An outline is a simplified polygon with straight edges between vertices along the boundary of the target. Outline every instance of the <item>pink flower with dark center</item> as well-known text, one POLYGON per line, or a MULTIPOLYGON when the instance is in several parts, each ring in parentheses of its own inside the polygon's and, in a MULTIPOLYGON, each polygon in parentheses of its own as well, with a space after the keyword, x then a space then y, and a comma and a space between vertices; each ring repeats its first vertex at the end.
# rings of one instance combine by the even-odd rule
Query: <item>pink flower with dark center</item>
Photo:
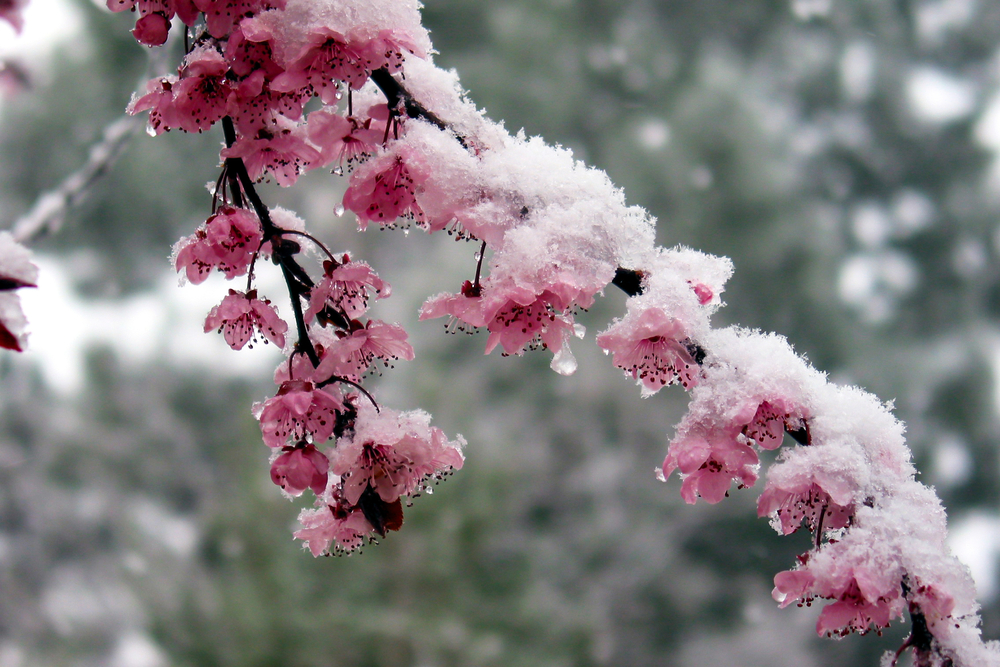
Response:
POLYGON ((263 71, 266 80, 271 81, 284 70, 274 61, 272 42, 274 38, 270 31, 259 29, 252 32, 252 39, 244 32, 244 28, 241 26, 232 32, 226 43, 225 52, 225 57, 232 71, 237 77, 244 78, 257 71, 263 71))
POLYGON ((293 533, 294 538, 303 540, 313 556, 335 553, 349 553, 363 546, 374 530, 360 508, 351 508, 336 499, 333 504, 324 504, 319 509, 302 511, 298 519, 303 528, 293 533))
POLYGON ((415 194, 417 189, 427 178, 420 170, 413 170, 413 161, 397 154, 391 154, 379 160, 372 167, 357 171, 352 175, 351 182, 344 196, 343 206, 357 215, 359 228, 364 230, 369 222, 377 222, 383 225, 388 225, 400 217, 409 217, 419 222, 423 219, 422 211, 417 203, 415 194))
POLYGON ((310 36, 308 42, 286 67, 286 71, 275 79, 273 85, 276 90, 288 91, 306 89, 329 105, 336 104, 340 97, 337 81, 343 81, 356 90, 360 89, 368 79, 369 72, 364 59, 355 47, 349 44, 343 35, 326 27, 317 27, 310 36))
POLYGON ((572 319, 565 315, 558 314, 552 304, 552 294, 546 291, 539 295, 534 295, 531 290, 515 289, 505 291, 506 301, 500 301, 494 297, 488 300, 498 305, 486 306, 485 310, 489 317, 486 326, 490 333, 486 345, 486 355, 500 344, 505 354, 521 354, 527 347, 540 344, 558 354, 564 342, 574 331, 572 319))
POLYGON ((376 298, 384 298, 391 295, 391 287, 380 279, 367 262, 353 261, 345 253, 342 263, 324 262, 325 275, 311 291, 308 309, 305 314, 305 320, 309 322, 326 308, 330 308, 348 320, 358 317, 367 311, 370 294, 374 293, 376 298))
POLYGON ((425 55, 416 45, 408 33, 397 29, 386 29, 380 31, 376 37, 357 49, 366 65, 369 72, 385 67, 391 72, 397 72, 402 70, 406 52, 412 53, 421 58, 425 55))
POLYGON ((310 141, 319 148, 322 156, 320 160, 315 166, 325 165, 335 162, 341 167, 345 162, 349 164, 359 161, 362 157, 375 153, 384 135, 384 124, 380 127, 378 122, 369 117, 362 122, 353 117, 345 118, 328 109, 322 109, 309 114, 307 128, 310 141))
POLYGON ((338 412, 344 408, 343 401, 327 391, 317 389, 313 383, 300 380, 290 380, 282 383, 277 394, 263 403, 255 406, 255 413, 260 422, 264 443, 272 447, 283 447, 290 438, 296 441, 304 440, 309 434, 315 442, 324 442, 330 438, 336 425, 338 412))
POLYGON ((288 187, 295 183, 299 175, 320 158, 320 153, 305 140, 303 127, 285 128, 272 133, 261 129, 256 138, 240 137, 233 146, 222 151, 222 158, 242 158, 252 179, 261 180, 267 171, 281 187, 288 187))
POLYGON ((361 378, 375 360, 380 359, 387 363, 401 359, 410 360, 414 359, 414 350, 407 341, 406 331, 398 325, 385 323, 379 320, 370 320, 362 327, 357 320, 353 320, 350 332, 338 332, 338 339, 329 346, 323 359, 315 372, 315 376, 322 378, 335 376, 344 377, 357 381, 361 378))
POLYGON ((220 39, 226 37, 230 32, 243 18, 248 17, 270 8, 283 8, 286 3, 282 0, 195 0, 194 3, 200 11, 205 13, 208 31, 212 36, 220 39))
POLYGON ((146 94, 132 100, 126 110, 131 116, 149 109, 148 127, 157 135, 169 130, 180 127, 180 122, 173 103, 174 88, 180 80, 175 76, 170 76, 150 80, 147 84, 147 90, 146 94))
MULTIPOLYGON (((753 415, 740 430, 759 447, 766 450, 772 450, 778 448, 782 443, 786 429, 792 432, 801 431, 808 434, 805 420, 795 414, 802 412, 790 406, 790 401, 778 398, 761 401, 754 411, 753 415)), ((745 416, 739 415, 734 426, 739 427, 745 416)), ((744 411, 744 415, 754 408, 751 402, 744 411)))
POLYGON ((234 350, 238 350, 251 341, 256 342, 258 332, 264 336, 265 341, 270 341, 280 347, 284 346, 284 335, 289 326, 280 317, 269 301, 258 299, 256 289, 245 293, 229 289, 229 293, 220 304, 211 310, 205 321, 205 333, 217 329, 222 333, 226 341, 234 350))
POLYGON ((658 308, 648 308, 636 316, 631 314, 624 319, 618 321, 596 338, 599 346, 613 355, 613 363, 642 384, 644 396, 659 391, 663 386, 678 383, 688 390, 696 384, 701 370, 684 341, 689 339, 683 325, 677 320, 671 318, 658 308))
POLYGON ((311 489, 315 495, 321 496, 327 485, 329 462, 326 456, 317 450, 314 445, 299 441, 296 445, 283 447, 280 453, 273 460, 270 473, 272 481, 288 494, 292 496, 299 496, 307 489, 311 489))
POLYGON ((815 483, 788 488, 769 483, 758 500, 758 517, 776 516, 780 524, 782 534, 787 535, 793 533, 805 522, 808 530, 832 530, 846 527, 850 525, 854 512, 854 503, 839 504, 821 487, 815 483))
POLYGON ((181 239, 175 246, 175 267, 177 271, 184 270, 188 280, 196 285, 203 282, 214 268, 222 272, 230 279, 245 274, 255 254, 261 247, 262 227, 255 214, 249 210, 225 206, 213 215, 191 236, 181 239))
POLYGON ((742 436, 735 439, 715 434, 711 437, 697 434, 689 434, 672 441, 662 467, 661 479, 665 480, 675 469, 679 469, 683 479, 681 491, 682 498, 689 504, 694 504, 699 496, 711 504, 719 503, 726 495, 732 482, 736 481, 742 487, 752 487, 757 478, 756 467, 759 462, 757 455, 742 436))
POLYGON ((189 132, 199 132, 207 129, 226 115, 229 98, 233 91, 231 83, 226 77, 229 66, 222 54, 216 49, 210 46, 198 46, 185 57, 179 82, 173 86, 173 105, 180 128, 189 132))
POLYGON ((253 72, 237 85, 228 102, 227 115, 232 117, 240 134, 244 136, 256 136, 262 133, 280 133, 279 125, 287 125, 283 120, 296 121, 301 118, 303 108, 309 97, 305 94, 277 92, 269 87, 265 71, 260 69, 253 72))
POLYGON ((452 470, 461 468, 465 460, 456 443, 449 442, 442 431, 429 425, 427 416, 422 413, 397 413, 386 408, 379 412, 363 403, 359 408, 355 434, 351 442, 340 442, 331 460, 331 471, 343 478, 343 500, 355 506, 369 487, 384 503, 391 503, 403 496, 412 495, 425 487, 429 480, 440 479, 452 470))
POLYGON ((484 302, 481 288, 476 288, 471 281, 465 281, 462 286, 461 292, 457 294, 442 293, 428 299, 420 308, 419 320, 431 319, 448 316, 451 320, 448 324, 450 331, 455 320, 474 328, 485 326, 487 321, 484 312, 484 302))

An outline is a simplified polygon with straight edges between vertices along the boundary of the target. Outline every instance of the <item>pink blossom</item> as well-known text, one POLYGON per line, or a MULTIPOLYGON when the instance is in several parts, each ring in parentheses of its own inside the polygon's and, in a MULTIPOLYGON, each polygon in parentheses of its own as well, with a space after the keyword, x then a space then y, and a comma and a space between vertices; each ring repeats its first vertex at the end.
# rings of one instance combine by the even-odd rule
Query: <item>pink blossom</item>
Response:
POLYGON ((333 504, 325 504, 316 510, 303 510, 299 516, 299 521, 303 528, 293 533, 294 538, 303 540, 314 557, 331 553, 350 553, 364 545, 367 537, 373 533, 374 529, 360 508, 351 508, 338 501, 333 504))
POLYGON ((147 82, 146 94, 132 100, 126 110, 131 116, 143 111, 150 110, 148 125, 155 135, 181 126, 173 102, 174 88, 180 80, 175 75, 153 79, 147 82))
POLYGON ((149 46, 160 46, 166 42, 170 26, 170 21, 165 13, 157 12, 146 15, 138 19, 132 32, 136 40, 142 44, 149 46))
POLYGON ((351 178, 351 182, 344 196, 343 203, 345 208, 356 213, 360 230, 366 229, 368 222, 374 221, 386 226, 398 218, 406 216, 419 221, 423 220, 423 213, 416 201, 415 192, 427 177, 420 169, 413 168, 415 162, 412 158, 406 159, 400 154, 389 154, 365 169, 356 171, 351 178))
POLYGON ((221 208, 206 221, 193 235, 180 240, 176 246, 175 267, 177 271, 184 270, 188 280, 196 285, 203 282, 214 268, 222 272, 230 279, 245 274, 256 252, 260 249, 263 236, 261 224, 254 213, 247 209, 227 207, 221 208))
POLYGON ((185 58, 179 82, 173 86, 173 105, 179 127, 188 132, 199 132, 207 129, 226 115, 229 98, 233 91, 231 83, 226 76, 229 66, 222 54, 216 49, 208 45, 195 47, 185 58))
POLYGON ((283 447, 289 438, 299 442, 310 435, 315 442, 324 442, 330 438, 337 423, 337 413, 344 408, 343 401, 327 391, 317 389, 313 383, 300 380, 290 380, 282 383, 276 396, 255 407, 255 412, 259 420, 265 444, 272 447, 283 447))
POLYGON ((272 80, 284 70, 275 62, 272 45, 273 35, 270 31, 261 29, 252 32, 252 39, 247 35, 244 29, 245 23, 231 33, 226 43, 225 50, 225 57, 230 66, 231 71, 238 77, 245 78, 257 71, 263 71, 266 80, 272 80))
POLYGON ((331 308, 338 314, 347 319, 357 318, 368 310, 369 295, 373 292, 377 298, 384 298, 391 295, 391 287, 383 281, 378 276, 367 263, 359 261, 351 261, 349 256, 345 254, 342 262, 324 261, 325 275, 311 291, 308 309, 305 314, 305 318, 308 323, 326 308, 331 308))
POLYGON ((432 319, 446 316, 476 328, 485 326, 487 321, 485 316, 481 288, 477 289, 471 281, 465 281, 459 294, 442 293, 430 298, 422 305, 419 315, 420 320, 432 319))
POLYGON ((340 95, 336 82, 342 80, 356 90, 360 89, 368 79, 369 73, 364 59, 355 46, 349 44, 343 35, 325 26, 321 26, 313 30, 306 44, 301 50, 286 66, 286 71, 275 79, 274 86, 276 90, 288 91, 305 89, 320 97, 324 103, 332 105, 339 101, 340 95))
POLYGON ((306 489, 310 489, 318 496, 322 494, 327 485, 329 462, 326 456, 317 450, 314 445, 299 441, 296 445, 283 447, 273 461, 271 467, 271 480, 291 496, 300 496, 306 489))
POLYGON ((410 52, 422 58, 425 54, 416 45, 414 41, 408 33, 402 30, 394 29, 382 29, 378 35, 359 49, 361 55, 369 71, 373 71, 385 67, 391 72, 401 72, 406 52, 410 52))
POLYGON ((450 442, 440 429, 429 426, 427 416, 421 413, 397 413, 386 408, 378 412, 364 402, 359 409, 354 436, 350 442, 340 442, 331 460, 331 471, 343 478, 343 497, 350 505, 356 505, 368 487, 372 489, 384 503, 391 503, 406 495, 412 495, 425 487, 430 480, 439 479, 451 471, 462 467, 464 460, 457 443, 450 442))
POLYGON ((267 76, 263 68, 254 71, 236 86, 228 101, 227 114, 232 117, 239 132, 245 136, 261 136, 265 133, 272 134, 281 132, 281 127, 288 125, 281 120, 296 121, 301 118, 304 104, 309 100, 306 95, 298 93, 287 93, 274 91, 267 82, 267 76))
POLYGON ((188 26, 192 26, 200 13, 191 0, 107 0, 106 4, 111 11, 118 12, 129 10, 138 10, 139 16, 132 34, 141 43, 148 46, 158 46, 165 43, 170 25, 170 19, 176 15, 188 26))
POLYGON ((334 162, 342 166, 345 161, 349 164, 375 152, 382 140, 384 129, 370 117, 363 122, 353 117, 345 118, 328 109, 321 109, 310 114, 307 121, 308 135, 311 142, 319 148, 322 156, 315 166, 325 165, 334 162))
POLYGON ((222 158, 242 158, 252 179, 261 180, 267 171, 274 176, 276 182, 284 188, 293 185, 300 174, 320 158, 319 152, 308 143, 304 136, 304 128, 291 128, 287 126, 273 133, 265 130, 258 131, 257 138, 240 137, 233 146, 222 151, 222 158))
POLYGON ((229 293, 220 304, 211 310, 205 321, 205 333, 217 329, 223 334, 226 341, 234 350, 239 350, 249 341, 256 342, 258 331, 266 339, 280 347, 284 346, 284 335, 289 326, 280 317, 269 301, 258 299, 256 289, 245 293, 229 289, 229 293))
POLYGON ((873 628, 880 629, 887 627, 892 619, 901 617, 906 604, 902 596, 901 575, 898 564, 892 565, 875 562, 867 556, 872 552, 840 549, 835 542, 824 547, 818 556, 805 560, 798 570, 782 572, 776 575, 773 596, 782 608, 792 603, 808 604, 815 598, 834 600, 821 611, 816 627, 817 634, 829 636, 845 636, 853 631, 864 634, 873 628))
POLYGON ((701 282, 692 284, 692 288, 698 298, 700 304, 705 305, 712 301, 714 294, 712 288, 701 282))
POLYGON ((644 394, 650 394, 669 384, 679 383, 687 389, 695 385, 699 376, 699 367, 684 341, 689 340, 683 326, 678 320, 671 318, 659 308, 649 308, 642 311, 638 316, 632 315, 618 321, 596 339, 599 346, 613 355, 613 363, 642 384, 644 394))
POLYGON ((683 478, 681 494, 686 503, 694 504, 699 496, 711 505, 720 502, 727 494, 733 480, 745 487, 753 486, 757 478, 756 467, 759 461, 757 455, 744 437, 730 438, 727 434, 714 432, 708 435, 692 433, 676 438, 671 444, 663 464, 661 477, 665 478, 678 468, 683 478))
POLYGON ((502 295, 508 297, 503 301, 495 295, 485 301, 484 310, 488 318, 486 326, 490 333, 486 345, 487 355, 500 344, 505 354, 520 354, 530 345, 539 344, 558 354, 564 342, 574 329, 572 317, 558 314, 553 304, 556 295, 547 290, 537 295, 526 289, 513 288, 504 291, 502 295))
POLYGON ((194 3, 200 11, 205 13, 208 31, 213 37, 220 38, 226 37, 237 23, 244 18, 269 8, 283 8, 285 4, 284 0, 195 0, 194 3))
POLYGON ((787 407, 788 402, 782 399, 763 400, 757 407, 752 417, 742 429, 743 433, 762 449, 769 450, 775 449, 781 445, 786 428, 793 431, 804 428, 804 420, 794 416, 795 410, 787 407))
POLYGON ((385 323, 379 320, 370 320, 362 327, 358 321, 354 319, 350 332, 338 332, 338 338, 329 345, 323 359, 315 372, 315 377, 326 378, 336 376, 359 380, 376 358, 388 363, 399 359, 412 360, 414 356, 413 348, 407 341, 406 331, 398 325, 385 323))
POLYGON ((806 482, 794 485, 780 486, 770 480, 758 500, 758 517, 776 516, 780 524, 782 534, 787 535, 796 531, 804 521, 810 530, 832 530, 846 527, 850 525, 854 512, 854 503, 839 504, 819 484, 806 482))

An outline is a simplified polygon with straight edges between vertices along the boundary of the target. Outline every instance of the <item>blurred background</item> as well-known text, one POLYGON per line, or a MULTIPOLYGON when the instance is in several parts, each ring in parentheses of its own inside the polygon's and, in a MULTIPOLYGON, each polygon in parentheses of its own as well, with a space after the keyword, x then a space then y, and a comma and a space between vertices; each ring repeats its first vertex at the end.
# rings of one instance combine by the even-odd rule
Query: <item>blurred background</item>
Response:
MULTIPOLYGON (((32 244, 43 272, 39 288, 23 295, 31 326, 30 353, 0 355, 0 666, 336 666, 875 666, 882 651, 899 647, 907 627, 837 642, 814 638, 816 609, 775 609, 770 579, 809 546, 806 534, 780 538, 755 513, 756 491, 740 491, 718 506, 683 506, 676 477, 664 485, 653 478, 687 398, 673 387, 648 400, 599 353, 592 336, 623 310, 624 295, 611 292, 582 318, 590 335, 574 346, 581 368, 569 379, 550 372, 545 352, 519 358, 483 357, 484 336, 447 336, 439 321, 416 323, 417 307, 428 294, 454 290, 474 273, 474 246, 419 234, 356 232, 353 219, 335 214, 344 179, 314 172, 289 191, 266 188, 265 199, 299 211, 319 237, 372 263, 394 287, 374 315, 406 325, 418 354, 373 383, 382 402, 399 409, 425 408, 446 432, 468 438, 466 468, 408 510, 403 530, 349 558, 312 558, 289 536, 301 503, 284 501, 268 478, 267 454, 249 406, 272 393, 273 348, 233 353, 218 336, 201 334, 204 313, 226 293, 222 281, 180 288, 167 260, 171 244, 204 220, 211 206, 205 183, 216 179, 221 133, 146 137, 140 126, 121 159, 69 213, 59 231, 32 244)), ((737 268, 716 321, 778 331, 836 381, 859 384, 896 404, 924 482, 936 487, 950 513, 953 547, 972 570, 980 590, 986 637, 1000 638, 1000 456, 1000 269, 1000 4, 989 0, 426 0, 424 15, 443 66, 456 68, 472 97, 493 118, 573 149, 658 217, 661 245, 683 244, 732 258, 737 268)), ((113 15, 87 0, 32 0, 23 36, 0 25, 0 55, 6 63, 0 112, 0 227, 9 227, 78 167, 146 78, 177 63, 177 44, 153 59, 131 38, 132 16, 113 15)))

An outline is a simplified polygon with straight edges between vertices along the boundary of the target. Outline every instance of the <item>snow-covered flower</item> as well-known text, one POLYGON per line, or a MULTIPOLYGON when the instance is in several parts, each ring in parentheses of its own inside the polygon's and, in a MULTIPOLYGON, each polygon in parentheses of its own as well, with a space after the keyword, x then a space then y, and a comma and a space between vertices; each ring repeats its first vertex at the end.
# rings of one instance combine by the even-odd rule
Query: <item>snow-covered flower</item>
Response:
POLYGON ((258 332, 263 335, 265 341, 270 341, 280 347, 284 346, 284 335, 289 327, 280 317, 268 300, 258 299, 256 289, 245 293, 231 289, 221 303, 210 311, 205 321, 205 333, 215 330, 220 331, 231 348, 238 350, 251 341, 256 341, 258 332))

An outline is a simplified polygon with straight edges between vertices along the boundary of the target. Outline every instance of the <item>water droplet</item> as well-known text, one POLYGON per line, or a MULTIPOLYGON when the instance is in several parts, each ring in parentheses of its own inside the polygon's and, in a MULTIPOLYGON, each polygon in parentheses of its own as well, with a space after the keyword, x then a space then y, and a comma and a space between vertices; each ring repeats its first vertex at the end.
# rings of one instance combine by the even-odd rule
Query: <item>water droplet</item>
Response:
POLYGON ((337 167, 333 169, 331 173, 334 175, 339 176, 343 176, 344 172, 343 168, 341 166, 337 166, 337 167))
POLYGON ((582 339, 585 337, 586 331, 586 327, 583 325, 578 323, 574 323, 573 328, 574 326, 574 334, 577 338, 582 339))
POLYGON ((344 206, 341 204, 336 206, 334 212, 337 217, 341 217, 345 214, 345 210, 344 206))
POLYGON ((572 353, 568 344, 564 343, 559 352, 555 354, 549 368, 560 374, 567 376, 573 374, 577 368, 577 361, 572 353))
POLYGON ((479 262, 482 258, 482 254, 481 253, 477 251, 474 256, 475 261, 479 262))
POLYGON ((154 137, 156 136, 156 131, 152 126, 151 124, 147 123, 146 128, 146 132, 149 136, 154 137))
POLYGON ((403 230, 404 236, 409 236, 410 230, 411 229, 405 229, 403 230))
POLYGON ((433 494, 433 488, 429 486, 427 487, 425 487, 425 493, 429 495, 433 494))

